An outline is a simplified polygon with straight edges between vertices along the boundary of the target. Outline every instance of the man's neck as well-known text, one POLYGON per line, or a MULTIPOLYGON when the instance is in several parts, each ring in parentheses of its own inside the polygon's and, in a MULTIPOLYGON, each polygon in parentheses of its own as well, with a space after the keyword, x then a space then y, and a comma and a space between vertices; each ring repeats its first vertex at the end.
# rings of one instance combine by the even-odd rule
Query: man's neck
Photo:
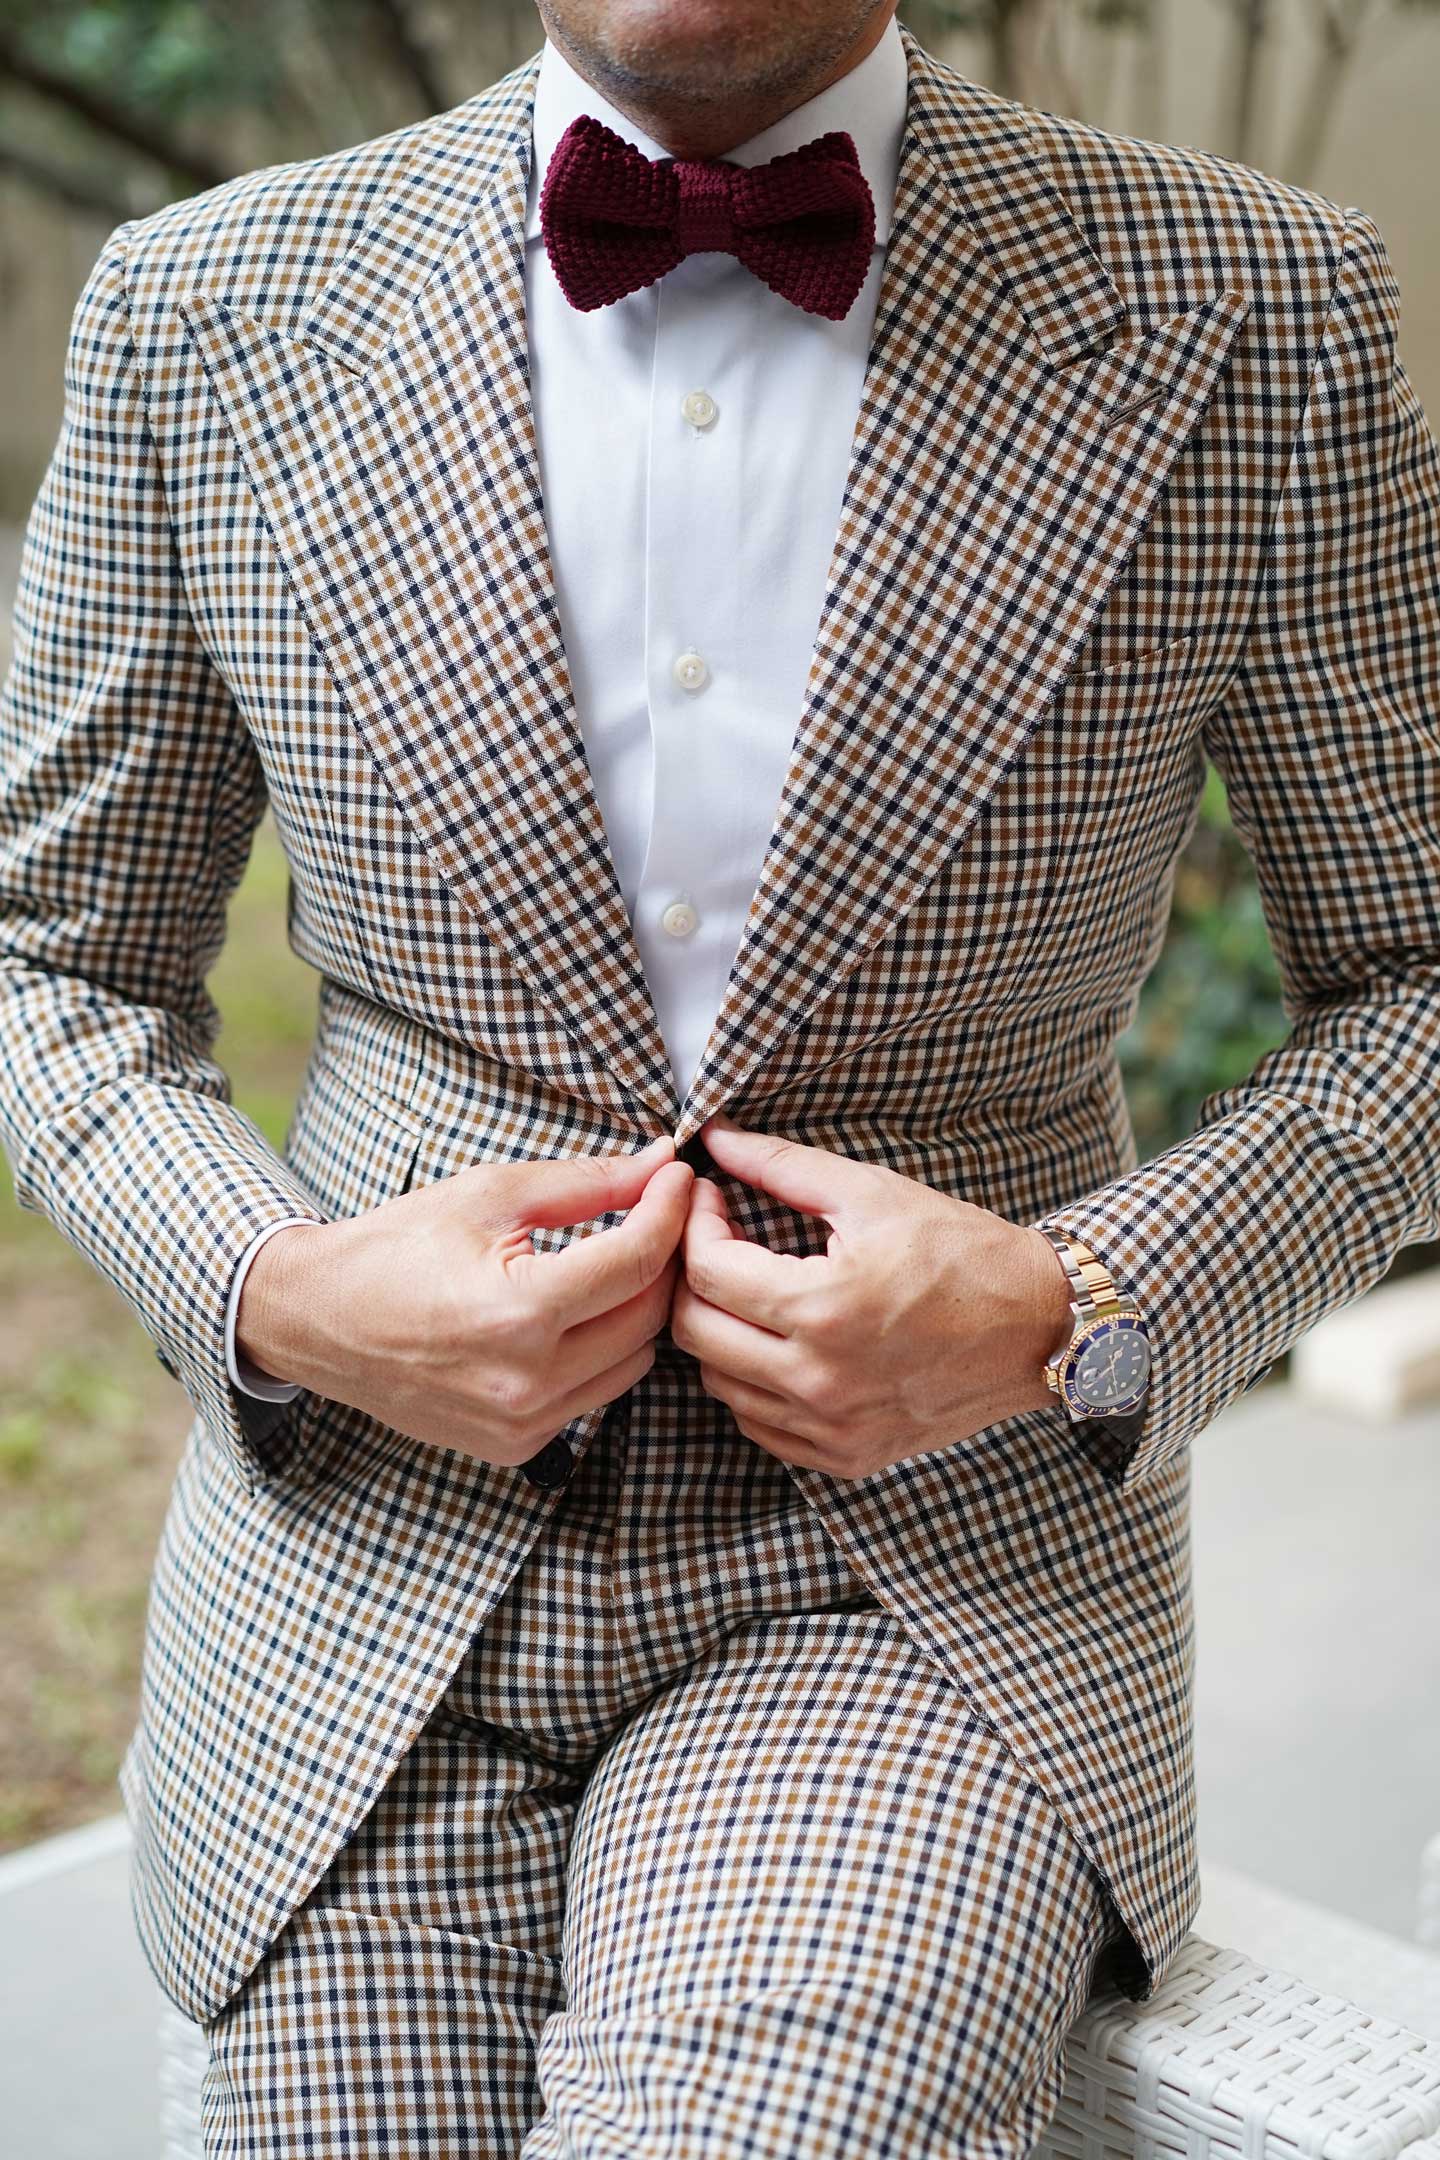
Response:
POLYGON ((597 80, 586 68, 584 56, 573 49, 554 26, 547 24, 547 34, 572 67, 606 99, 671 156, 694 158, 717 157, 748 140, 853 70, 876 46, 888 27, 894 8, 878 10, 853 45, 809 80, 781 94, 743 94, 706 102, 703 110, 662 98, 648 100, 628 86, 597 80))

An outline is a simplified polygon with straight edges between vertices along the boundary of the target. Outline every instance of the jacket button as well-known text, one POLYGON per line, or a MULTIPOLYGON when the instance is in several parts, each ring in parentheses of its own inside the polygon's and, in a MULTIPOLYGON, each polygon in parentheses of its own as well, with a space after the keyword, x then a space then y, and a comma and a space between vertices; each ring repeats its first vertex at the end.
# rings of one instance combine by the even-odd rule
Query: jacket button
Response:
POLYGON ((542 1490, 556 1489, 564 1485, 573 1472, 574 1460, 569 1444, 561 1435, 555 1435, 539 1453, 521 1466, 527 1479, 542 1490))

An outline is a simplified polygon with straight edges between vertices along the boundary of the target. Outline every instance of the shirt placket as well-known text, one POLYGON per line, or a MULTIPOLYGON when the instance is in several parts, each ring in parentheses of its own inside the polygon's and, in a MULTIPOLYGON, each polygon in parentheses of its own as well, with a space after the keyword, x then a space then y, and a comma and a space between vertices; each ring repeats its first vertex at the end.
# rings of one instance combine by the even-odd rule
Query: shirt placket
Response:
POLYGON ((665 1028, 678 1088, 683 1097, 723 993, 736 940, 730 893, 745 843, 739 802, 746 697, 742 578, 743 308, 735 303, 735 279, 745 274, 732 257, 709 251, 691 256, 660 283, 652 376, 645 542, 645 671, 652 754, 651 816, 634 922, 637 941, 665 1028))

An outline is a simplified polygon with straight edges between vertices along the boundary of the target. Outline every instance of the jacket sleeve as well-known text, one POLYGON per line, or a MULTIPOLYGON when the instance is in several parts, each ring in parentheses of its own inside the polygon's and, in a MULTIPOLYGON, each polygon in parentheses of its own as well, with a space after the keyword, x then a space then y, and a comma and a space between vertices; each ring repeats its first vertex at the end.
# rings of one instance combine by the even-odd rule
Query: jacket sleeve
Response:
POLYGON ((1382 239, 1370 217, 1350 209, 1324 328, 1238 669, 1204 725, 1207 750, 1226 783, 1232 821, 1253 861, 1290 1032, 1244 1081, 1204 1098, 1191 1135, 1132 1172, 1036 1220, 1087 1244, 1138 1301, 1152 1333, 1154 1369, 1146 1405, 1125 1427, 1071 1423, 1059 1403, 1041 1413, 1119 1489, 1131 1488, 1175 1454, 1315 1322, 1376 1284, 1404 1245, 1440 1236, 1440 452, 1396 349, 1400 300, 1382 239))
POLYGON ((247 1490, 283 1462, 297 1411, 237 1393, 226 1372, 226 1296, 237 1261, 258 1231, 279 1217, 327 1217, 251 1119, 233 1106, 227 1076, 211 1057, 220 1017, 204 986, 265 802, 263 772, 231 696, 203 649, 186 604, 127 319, 124 224, 107 239, 75 307, 66 362, 64 420, 26 529, 14 623, 14 655, 0 702, 0 1124, 20 1206, 43 1213, 125 1297, 247 1490))

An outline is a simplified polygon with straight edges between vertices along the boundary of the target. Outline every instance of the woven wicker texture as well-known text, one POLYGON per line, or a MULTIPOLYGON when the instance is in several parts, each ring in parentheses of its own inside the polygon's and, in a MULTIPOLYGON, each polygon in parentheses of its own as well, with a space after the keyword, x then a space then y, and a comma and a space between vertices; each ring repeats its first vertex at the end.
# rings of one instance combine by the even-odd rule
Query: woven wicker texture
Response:
POLYGON ((1440 1950, 1440 1831, 1428 1841, 1422 1852, 1417 1939, 1425 1947, 1440 1950))
MULTIPOLYGON (((1109 1990, 1098 1991, 1067 2039, 1068 2078, 1061 2105, 1035 2152, 1035 2160, 1147 2160, 1150 2154, 1182 2154, 1189 2160, 1236 2155, 1251 2160, 1440 2160, 1440 2046, 1240 1955, 1192 1936, 1182 1945, 1157 1993, 1142 2004, 1109 1990)), ((199 2087, 208 2056, 202 2030, 167 2004, 161 2021, 163 2160, 203 2160, 199 2087)))
POLYGON ((1108 1991, 1095 1996, 1067 2042, 1069 2075, 1060 2107, 1037 2150, 1046 2160, 1111 2155, 1137 2160, 1150 2153, 1237 2154, 1255 2160, 1301 2155, 1317 2160, 1440 2160, 1440 2046, 1278 1971, 1192 1936, 1182 1946, 1155 1996, 1141 2005, 1108 1991))

